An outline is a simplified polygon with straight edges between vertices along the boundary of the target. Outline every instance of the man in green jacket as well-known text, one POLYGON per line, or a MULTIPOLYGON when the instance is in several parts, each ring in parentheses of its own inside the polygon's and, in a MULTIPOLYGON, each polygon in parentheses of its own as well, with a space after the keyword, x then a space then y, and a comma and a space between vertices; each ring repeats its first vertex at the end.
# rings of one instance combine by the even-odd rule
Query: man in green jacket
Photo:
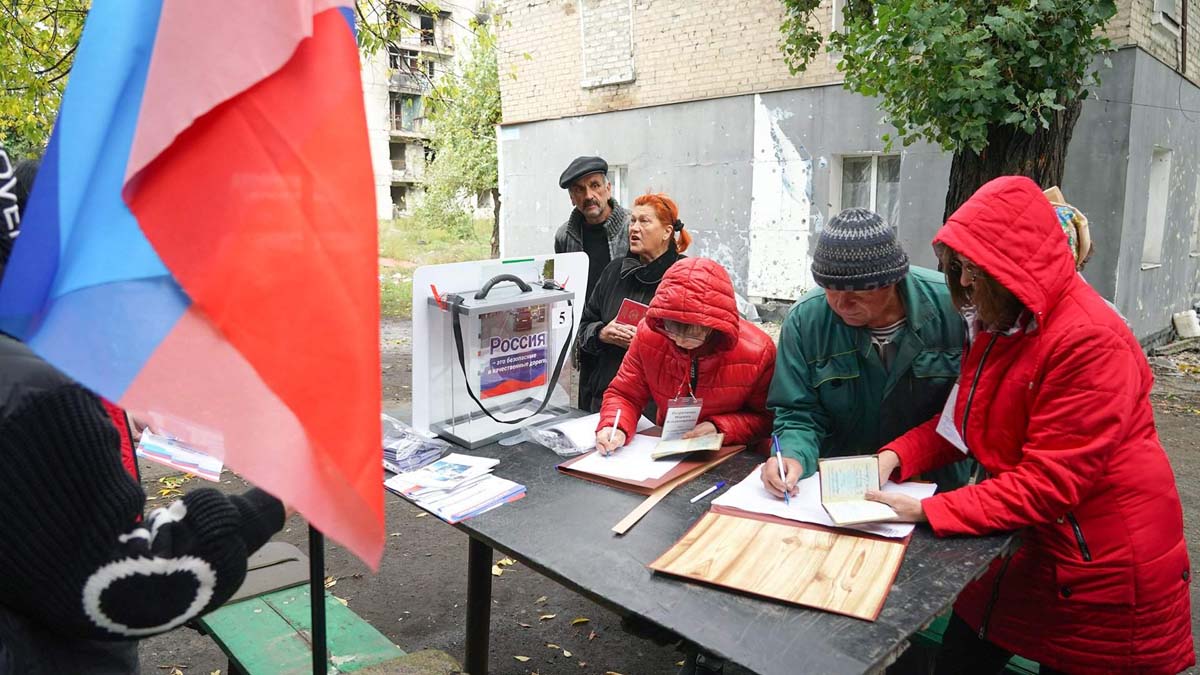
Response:
MULTIPOLYGON (((770 459, 761 474, 766 488, 781 499, 785 488, 792 494, 798 481, 816 472, 818 457, 873 454, 886 443, 940 413, 957 378, 964 337, 963 321, 952 305, 942 273, 911 266, 896 238, 895 229, 872 211, 853 207, 833 217, 819 235, 811 271, 819 288, 809 292, 790 309, 779 341, 776 368, 767 401, 775 416, 774 427, 784 459, 785 479, 781 481, 775 458, 770 459)), ((971 469, 965 460, 925 476, 944 491, 965 485, 971 469)))

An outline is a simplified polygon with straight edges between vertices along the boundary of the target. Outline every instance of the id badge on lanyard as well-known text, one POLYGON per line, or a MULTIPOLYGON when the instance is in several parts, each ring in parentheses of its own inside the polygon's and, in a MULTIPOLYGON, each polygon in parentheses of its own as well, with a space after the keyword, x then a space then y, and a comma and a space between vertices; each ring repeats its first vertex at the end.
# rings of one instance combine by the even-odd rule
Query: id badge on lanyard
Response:
POLYGON ((676 397, 668 400, 662 428, 661 439, 666 440, 675 440, 695 428, 702 410, 703 401, 695 396, 695 388, 698 378, 698 363, 694 358, 691 362, 691 371, 688 386, 688 396, 681 396, 683 385, 681 385, 676 397))

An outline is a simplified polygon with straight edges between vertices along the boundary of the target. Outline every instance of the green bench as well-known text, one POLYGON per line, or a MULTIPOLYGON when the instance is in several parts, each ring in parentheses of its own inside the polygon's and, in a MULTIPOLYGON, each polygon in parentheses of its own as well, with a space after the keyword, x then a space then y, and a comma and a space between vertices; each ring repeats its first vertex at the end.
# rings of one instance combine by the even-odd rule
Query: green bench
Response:
MULTIPOLYGON (((201 632, 211 637, 229 658, 229 675, 310 675, 312 671, 311 593, 307 581, 307 561, 299 550, 289 545, 272 544, 256 559, 252 559, 246 582, 230 602, 196 621, 201 632), (304 578, 297 579, 301 568, 304 578)), ((444 652, 431 650, 407 654, 372 626, 331 595, 324 593, 329 673, 369 675, 446 675, 461 672, 458 664, 444 652)))
MULTIPOLYGON (((928 649, 936 649, 940 647, 943 635, 949 620, 949 613, 940 616, 928 627, 918 632, 912 639, 912 643, 928 649)), ((1013 675, 1037 675, 1039 671, 1039 664, 1019 656, 1012 656, 1004 671, 1013 675)))

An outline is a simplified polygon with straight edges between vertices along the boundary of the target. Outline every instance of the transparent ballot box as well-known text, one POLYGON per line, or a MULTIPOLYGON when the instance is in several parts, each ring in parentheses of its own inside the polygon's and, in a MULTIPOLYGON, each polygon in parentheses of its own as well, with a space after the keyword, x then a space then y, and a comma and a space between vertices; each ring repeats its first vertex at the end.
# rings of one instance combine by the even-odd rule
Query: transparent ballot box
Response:
POLYGON ((470 450, 486 445, 529 424, 550 420, 568 412, 573 369, 568 362, 574 338, 573 292, 565 290, 552 281, 528 282, 506 273, 492 278, 478 291, 454 293, 430 299, 428 309, 435 314, 430 322, 430 429, 438 435, 470 450))

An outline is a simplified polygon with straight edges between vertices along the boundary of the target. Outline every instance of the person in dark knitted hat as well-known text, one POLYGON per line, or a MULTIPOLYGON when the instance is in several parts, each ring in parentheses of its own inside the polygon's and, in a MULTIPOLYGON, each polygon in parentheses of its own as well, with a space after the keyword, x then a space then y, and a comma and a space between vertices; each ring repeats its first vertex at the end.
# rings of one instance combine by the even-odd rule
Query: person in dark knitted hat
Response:
MULTIPOLYGON (((778 497, 795 490, 796 482, 816 471, 818 457, 874 454, 883 444, 939 413, 955 381, 963 342, 963 324, 951 303, 943 274, 911 265, 893 226, 871 210, 853 207, 834 216, 818 234, 811 270, 817 286, 792 307, 781 331, 776 369, 767 403, 775 413, 774 432, 778 435, 785 464, 785 479, 781 481, 774 457, 761 474, 766 488, 778 497)), ((964 485, 970 469, 961 462, 930 476, 943 491, 964 485)))
POLYGON ((904 278, 909 270, 908 256, 897 241, 895 229, 883 220, 881 216, 865 208, 850 208, 835 216, 820 233, 813 257, 812 274, 817 284, 823 288, 838 291, 866 291, 894 285, 904 278))
MULTIPOLYGON (((94 673, 130 675, 138 672, 137 639, 170 630, 224 603, 243 582, 248 557, 284 526, 285 508, 280 501, 258 489, 229 497, 212 488, 196 489, 168 506, 144 514, 147 496, 121 462, 121 439, 99 398, 10 336, 0 333, 0 474, 6 479, 0 498, 0 614, 0 673, 94 673)), ((17 176, 9 155, 0 148, 0 185, 0 220, 20 226, 23 198, 9 198, 15 193, 8 180, 17 176)))

